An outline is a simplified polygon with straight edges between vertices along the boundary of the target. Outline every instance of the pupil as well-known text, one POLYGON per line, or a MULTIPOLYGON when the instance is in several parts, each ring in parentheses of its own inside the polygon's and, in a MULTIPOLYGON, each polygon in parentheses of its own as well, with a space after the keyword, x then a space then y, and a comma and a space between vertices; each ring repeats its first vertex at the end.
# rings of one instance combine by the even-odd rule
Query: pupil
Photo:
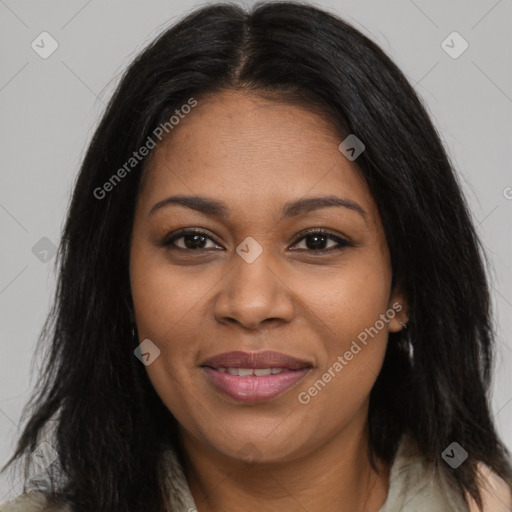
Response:
POLYGON ((190 249, 199 248, 203 247, 201 245, 202 244, 203 244, 205 240, 205 236, 201 235, 187 235, 184 237, 184 241, 187 248, 192 248, 190 249), (194 244, 199 240, 199 244, 202 247, 197 247, 198 246, 194 244), (190 239, 194 239, 194 242, 189 242, 190 239))
POLYGON ((309 249, 316 250, 320 249, 325 243, 326 237, 323 235, 310 235, 307 239, 307 240, 306 244, 309 249), (312 239, 316 240, 316 242, 311 244, 307 241, 311 240, 312 239), (317 241, 320 240, 320 242, 317 241))

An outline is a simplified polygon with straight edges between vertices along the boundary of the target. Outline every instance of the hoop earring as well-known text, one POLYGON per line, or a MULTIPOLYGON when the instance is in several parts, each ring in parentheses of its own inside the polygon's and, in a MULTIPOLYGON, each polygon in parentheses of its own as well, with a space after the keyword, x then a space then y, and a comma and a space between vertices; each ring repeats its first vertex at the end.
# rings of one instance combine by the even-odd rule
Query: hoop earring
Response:
POLYGON ((400 322, 400 323, 402 326, 405 331, 408 327, 407 323, 405 323, 401 321, 400 322))

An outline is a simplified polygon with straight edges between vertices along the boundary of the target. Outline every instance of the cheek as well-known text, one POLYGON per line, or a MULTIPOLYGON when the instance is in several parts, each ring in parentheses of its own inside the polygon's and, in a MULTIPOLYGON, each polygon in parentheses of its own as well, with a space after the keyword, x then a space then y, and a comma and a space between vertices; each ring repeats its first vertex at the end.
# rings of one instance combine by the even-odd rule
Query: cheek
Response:
POLYGON ((208 293, 222 277, 221 272, 213 269, 206 272, 200 268, 172 266, 166 258, 165 251, 157 251, 143 243, 135 242, 132 248, 130 263, 131 288, 139 340, 150 339, 160 350, 160 356, 156 360, 145 368, 155 389, 166 405, 174 413, 188 417, 189 406, 197 401, 192 390, 197 374, 197 355, 206 338, 200 334, 207 330, 205 320, 208 310, 207 299, 208 293))
POLYGON ((386 352, 388 336, 388 325, 379 319, 381 314, 387 313, 384 293, 380 302, 370 295, 367 301, 363 301, 355 308, 350 296, 340 298, 338 304, 338 316, 329 321, 329 330, 323 329, 329 336, 324 338, 322 350, 317 352, 322 354, 320 364, 308 381, 297 390, 296 397, 299 408, 304 408, 303 426, 321 432, 327 437, 334 434, 341 425, 349 425, 356 416, 363 422, 367 413, 368 399, 382 366, 386 352))
POLYGON ((298 393, 303 393, 302 398, 298 396, 299 403, 306 405, 325 417, 337 418, 358 409, 370 392, 381 368, 387 347, 389 320, 394 317, 395 311, 390 309, 388 305, 390 291, 391 275, 385 254, 367 253, 351 260, 351 264, 333 270, 328 279, 310 275, 296 286, 301 297, 307 297, 305 312, 315 318, 317 329, 321 331, 322 347, 316 352, 319 356, 319 366, 306 386, 302 386, 298 393))
POLYGON ((132 250, 130 264, 131 288, 140 339, 149 338, 163 342, 174 337, 177 331, 184 335, 184 331, 194 326, 197 330, 201 325, 201 317, 204 322, 204 313, 200 314, 201 306, 201 300, 207 296, 208 291, 218 279, 215 272, 202 272, 201 279, 197 279, 198 269, 173 266, 165 259, 165 251, 156 251, 141 244, 135 244, 132 250))
POLYGON ((195 352, 190 343, 179 343, 181 339, 194 339, 188 335, 192 325, 201 326, 197 311, 198 301, 204 293, 193 281, 184 277, 186 272, 176 269, 155 257, 155 252, 145 248, 143 244, 134 243, 130 260, 130 270, 131 288, 135 311, 135 318, 140 341, 150 339, 160 350, 160 355, 149 365, 145 368, 152 385, 166 406, 173 414, 179 422, 189 422, 192 415, 189 406, 195 402, 187 382, 190 371, 194 364, 193 356, 195 352))
POLYGON ((374 325, 381 315, 387 311, 390 291, 391 275, 385 259, 362 255, 361 257, 354 256, 348 264, 334 267, 327 272, 323 270, 315 272, 305 273, 295 280, 293 287, 296 293, 307 306, 305 313, 309 311, 313 318, 320 322, 324 331, 330 336, 331 340, 338 340, 342 343, 355 337, 367 328, 374 325))

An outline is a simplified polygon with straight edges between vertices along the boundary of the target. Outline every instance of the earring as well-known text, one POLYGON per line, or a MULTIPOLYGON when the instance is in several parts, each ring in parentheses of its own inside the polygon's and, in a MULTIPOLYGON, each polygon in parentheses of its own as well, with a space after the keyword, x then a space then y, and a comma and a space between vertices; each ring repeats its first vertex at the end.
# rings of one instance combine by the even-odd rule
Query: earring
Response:
POLYGON ((401 324, 403 329, 406 330, 408 328, 407 323, 405 323, 401 321, 400 320, 400 324, 401 324))

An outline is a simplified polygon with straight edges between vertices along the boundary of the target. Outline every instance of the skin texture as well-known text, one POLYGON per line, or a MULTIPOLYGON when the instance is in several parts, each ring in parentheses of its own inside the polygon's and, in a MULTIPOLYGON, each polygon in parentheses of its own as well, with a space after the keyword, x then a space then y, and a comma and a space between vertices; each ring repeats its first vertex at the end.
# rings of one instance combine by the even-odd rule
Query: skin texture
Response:
POLYGON ((340 137, 324 117, 300 107, 261 98, 250 92, 225 91, 202 99, 154 151, 136 207, 130 257, 130 276, 139 340, 150 339, 162 352, 146 369, 159 396, 179 422, 182 442, 187 456, 187 477, 199 512, 246 510, 323 511, 327 510, 376 512, 386 498, 390 470, 382 465, 380 475, 371 470, 366 454, 368 397, 382 364, 389 331, 397 332, 407 320, 404 298, 391 290, 391 268, 389 252, 376 205, 355 165, 339 151, 340 137), (206 358, 232 350, 254 351, 275 350, 311 362, 312 369, 296 387, 269 401, 244 405, 213 388, 200 365, 206 358), (404 306, 307 405, 299 402, 298 394, 309 389, 348 350, 358 334, 374 324, 395 302, 404 306), (334 195, 355 201, 365 212, 365 216, 345 207, 333 206, 282 219, 280 210, 285 203, 306 197, 334 195), (213 217, 180 205, 169 205, 148 213, 157 202, 176 194, 207 196, 225 202, 229 209, 228 218, 213 217), (202 250, 186 249, 184 238, 174 240, 175 249, 161 245, 167 236, 181 228, 199 228, 209 233, 202 250), (352 243, 338 251, 327 251, 338 243, 327 237, 315 256, 313 238, 304 238, 303 229, 321 228, 352 243), (264 249, 256 260, 248 264, 235 249, 249 235, 264 249), (243 455, 249 453, 256 462, 248 464, 243 455))

